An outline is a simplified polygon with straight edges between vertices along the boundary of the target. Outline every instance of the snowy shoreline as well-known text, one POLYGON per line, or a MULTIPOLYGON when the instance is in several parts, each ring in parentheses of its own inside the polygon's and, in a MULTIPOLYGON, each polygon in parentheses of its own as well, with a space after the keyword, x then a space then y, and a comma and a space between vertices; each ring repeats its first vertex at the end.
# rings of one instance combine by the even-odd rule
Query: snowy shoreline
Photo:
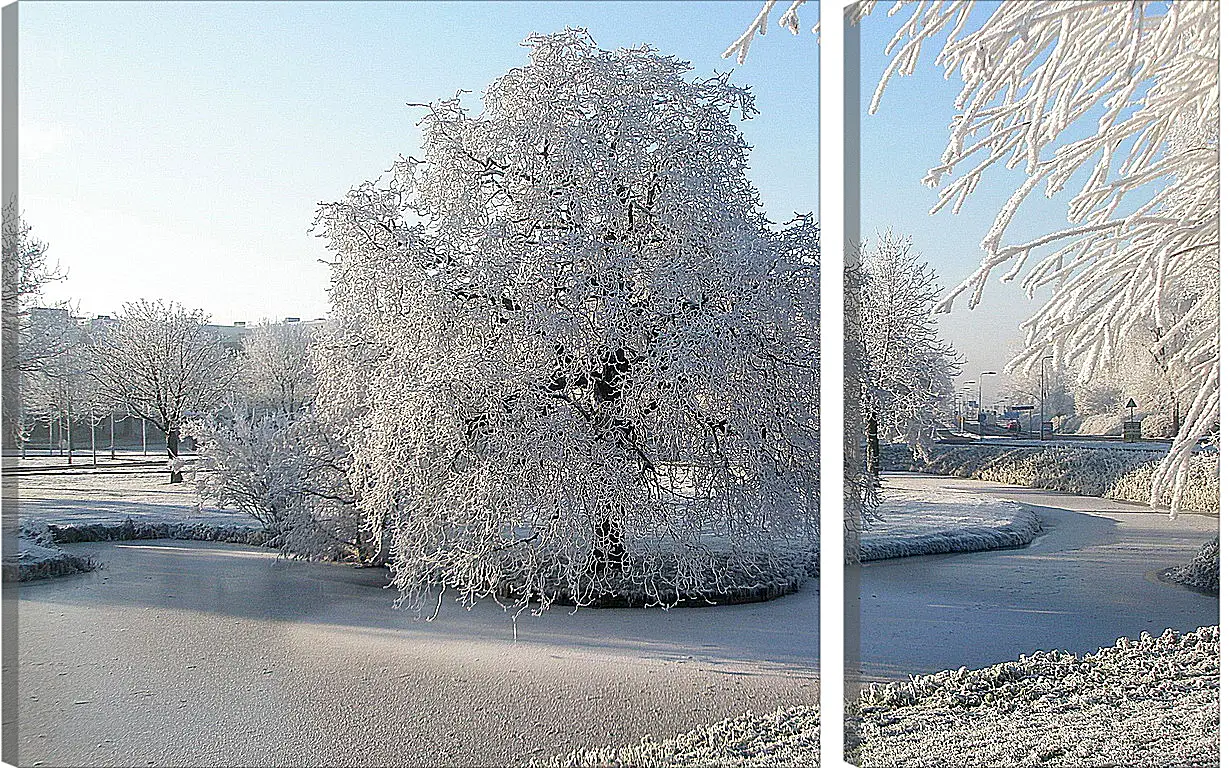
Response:
POLYGON ((921 555, 991 550, 1029 545, 1042 531, 1041 521, 1036 512, 1018 503, 957 490, 923 493, 890 487, 885 490, 885 501, 876 509, 874 518, 865 523, 859 537, 860 559, 866 561, 921 555))
POLYGON ((978 670, 949 670, 905 681, 871 686, 862 692, 853 721, 846 724, 851 749, 845 758, 866 767, 917 768, 944 765, 1018 766, 1174 765, 1213 766, 1218 761, 1219 625, 1181 634, 1171 629, 1154 638, 1145 633, 1136 641, 1120 638, 1115 645, 1081 657, 1061 651, 1040 652, 978 670), (1117 737, 1105 738, 1110 726, 1117 737))
POLYGON ((29 521, 17 532, 17 556, 15 561, 3 561, 3 581, 29 581, 88 572, 96 569, 103 564, 92 558, 79 556, 62 549, 59 545, 88 542, 124 541, 161 539, 220 542, 262 547, 276 546, 275 537, 259 527, 244 525, 225 525, 207 522, 137 521, 130 517, 120 522, 94 522, 59 525, 29 521))

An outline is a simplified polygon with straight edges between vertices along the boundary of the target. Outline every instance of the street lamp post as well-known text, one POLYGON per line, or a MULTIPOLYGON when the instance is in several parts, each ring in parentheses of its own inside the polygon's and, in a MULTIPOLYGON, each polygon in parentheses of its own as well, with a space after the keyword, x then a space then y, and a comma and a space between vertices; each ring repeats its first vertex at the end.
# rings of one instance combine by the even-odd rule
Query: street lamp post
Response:
POLYGON ((1040 390, 1039 413, 1039 422, 1038 426, 1039 436, 1039 440, 1044 440, 1044 409, 1046 396, 1045 375, 1045 361, 1053 359, 1054 355, 1046 355, 1041 360, 1040 367, 1041 385, 1040 390))
POLYGON ((963 399, 961 400, 959 414, 959 428, 962 433, 964 430, 963 422, 964 420, 964 414, 966 407, 967 394, 971 386, 977 382, 970 380, 964 382, 960 391, 963 399))
POLYGON ((979 440, 984 436, 984 431, 981 414, 982 413, 983 381, 985 375, 997 375, 996 371, 984 371, 979 374, 978 385, 977 412, 978 430, 979 440))

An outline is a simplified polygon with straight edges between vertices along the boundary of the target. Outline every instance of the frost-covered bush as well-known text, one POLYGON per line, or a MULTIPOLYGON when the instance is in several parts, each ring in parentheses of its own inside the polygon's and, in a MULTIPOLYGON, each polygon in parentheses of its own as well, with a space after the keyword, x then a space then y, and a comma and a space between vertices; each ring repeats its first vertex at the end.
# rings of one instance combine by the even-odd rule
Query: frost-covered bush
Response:
POLYGON ((138 521, 128 518, 121 522, 112 522, 53 524, 47 526, 56 544, 110 541, 123 541, 165 539, 230 543, 264 547, 279 546, 280 538, 262 528, 242 525, 226 525, 202 522, 158 522, 138 521))
MULTIPOLYGON (((992 446, 962 445, 958 446, 937 446, 928 458, 902 452, 898 448, 893 454, 894 466, 902 469, 962 477, 1141 503, 1151 503, 1154 476, 1162 460, 1153 452, 1104 448, 1038 447, 1005 448, 992 446)), ((1189 511, 1219 513, 1218 454, 1197 454, 1190 458, 1188 479, 1178 503, 1179 508, 1189 511)), ((1161 504, 1169 505, 1171 500, 1168 494, 1161 494, 1161 504)))
POLYGON ((379 560, 379 547, 370 546, 361 529, 360 514, 346 473, 348 454, 336 436, 308 410, 293 417, 283 411, 257 416, 241 409, 226 419, 192 422, 188 434, 196 440, 199 458, 196 476, 200 499, 244 512, 260 523, 288 555, 312 559, 339 559, 368 565, 379 560))
POLYGON ((748 148, 731 117, 754 114, 752 95, 723 76, 686 80, 687 64, 645 48, 612 52, 599 49, 584 31, 530 37, 530 62, 497 79, 484 93, 482 113, 473 116, 457 98, 425 106, 423 158, 401 158, 384 184, 366 183, 320 211, 318 225, 335 257, 331 296, 335 326, 319 343, 323 361, 316 407, 339 430, 352 457, 349 475, 370 529, 391 539, 394 580, 405 604, 431 607, 450 589, 467 602, 510 589, 521 606, 566 592, 584 602, 633 584, 649 595, 697 595, 717 584, 741 589, 792 565, 792 552, 816 538, 818 509, 818 230, 809 216, 775 228, 764 217, 746 173, 748 148))
POLYGON ((1219 535, 1202 546, 1192 559, 1186 563, 1166 571, 1162 575, 1169 580, 1192 587, 1218 594, 1219 590, 1219 535))

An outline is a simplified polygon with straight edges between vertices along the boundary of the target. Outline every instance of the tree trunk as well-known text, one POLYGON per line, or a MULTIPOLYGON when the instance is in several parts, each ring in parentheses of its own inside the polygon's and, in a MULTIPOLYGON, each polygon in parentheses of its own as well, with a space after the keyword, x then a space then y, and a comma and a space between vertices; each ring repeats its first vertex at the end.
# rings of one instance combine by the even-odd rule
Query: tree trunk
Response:
POLYGON ((170 478, 170 482, 174 484, 183 482, 183 475, 178 466, 180 431, 178 427, 170 427, 166 433, 166 444, 169 462, 171 467, 170 478))
POLYGON ((599 522, 596 528, 593 552, 594 570, 597 575, 602 575, 608 572, 621 570, 626 558, 626 548, 623 541, 622 526, 611 517, 607 516, 599 522))

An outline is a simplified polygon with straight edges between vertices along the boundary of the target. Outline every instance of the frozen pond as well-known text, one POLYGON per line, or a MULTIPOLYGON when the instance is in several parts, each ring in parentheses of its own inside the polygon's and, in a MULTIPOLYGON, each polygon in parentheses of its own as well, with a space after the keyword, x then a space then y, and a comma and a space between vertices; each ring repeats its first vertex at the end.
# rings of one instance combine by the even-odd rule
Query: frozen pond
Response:
POLYGON ((509 617, 493 603, 469 611, 447 604, 433 623, 393 609, 383 572, 277 560, 269 550, 199 542, 147 541, 69 545, 65 549, 93 556, 107 565, 92 573, 19 586, 19 740, 21 765, 508 765, 577 748, 632 743, 647 733, 658 739, 749 711, 761 713, 818 700, 818 587, 812 579, 800 593, 762 604, 671 610, 551 610, 539 619, 524 614, 517 622, 515 641, 509 617))
POLYGON ((1031 505, 1041 517, 1044 533, 1025 548, 873 561, 860 566, 860 665, 866 680, 894 679, 960 667, 979 668, 1040 650, 1062 649, 1081 654, 1114 644, 1118 637, 1138 638, 1143 630, 1157 636, 1170 627, 1186 632, 1219 622, 1218 599, 1158 580, 1157 571, 1187 561, 1218 529, 1218 517, 1186 513, 1174 520, 1140 505, 965 479, 905 473, 887 473, 886 484, 916 493, 966 491, 1031 505))

